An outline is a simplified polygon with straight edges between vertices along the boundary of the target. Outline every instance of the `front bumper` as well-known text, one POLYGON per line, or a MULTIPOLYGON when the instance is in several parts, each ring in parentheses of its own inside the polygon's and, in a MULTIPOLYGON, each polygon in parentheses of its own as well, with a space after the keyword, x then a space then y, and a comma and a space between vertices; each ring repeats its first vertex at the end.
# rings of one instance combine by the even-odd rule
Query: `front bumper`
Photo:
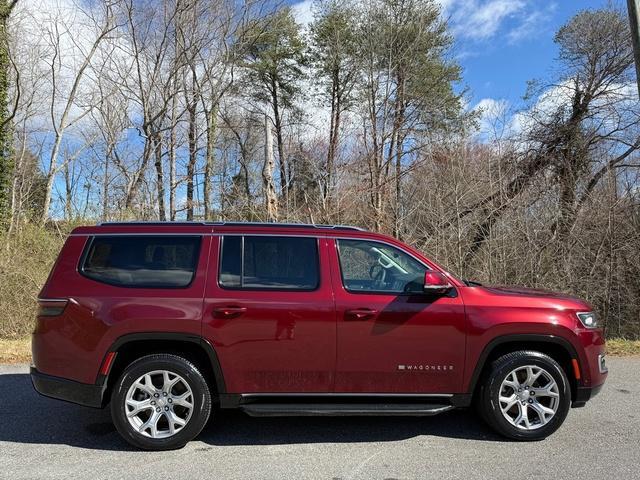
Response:
POLYGON ((577 387, 575 396, 572 401, 571 408, 577 408, 584 407, 587 401, 596 396, 601 390, 604 385, 604 380, 609 371, 606 365, 605 354, 599 354, 597 357, 597 364, 598 372, 602 377, 600 385, 586 387, 581 385, 577 387))
POLYGON ((63 378, 48 375, 40 372, 35 368, 31 367, 30 374, 33 386, 37 392, 45 396, 89 407, 98 408, 103 408, 102 400, 104 387, 101 385, 86 384, 63 378))
POLYGON ((575 398, 573 398, 572 405, 571 403, 572 408, 577 408, 584 407, 587 401, 588 401, 599 393, 604 385, 603 384, 593 387, 577 387, 575 398))

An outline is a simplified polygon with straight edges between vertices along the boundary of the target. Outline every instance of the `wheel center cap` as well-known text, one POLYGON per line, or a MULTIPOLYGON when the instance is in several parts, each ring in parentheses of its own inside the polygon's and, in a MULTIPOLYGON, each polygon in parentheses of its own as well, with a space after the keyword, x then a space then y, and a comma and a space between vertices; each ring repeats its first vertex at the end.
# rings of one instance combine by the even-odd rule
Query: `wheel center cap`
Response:
POLYGON ((158 406, 163 407, 164 407, 166 403, 165 399, 161 398, 160 397, 157 401, 158 406))
POLYGON ((530 397, 530 391, 528 390, 524 390, 519 394, 520 399, 524 400, 528 400, 530 397))

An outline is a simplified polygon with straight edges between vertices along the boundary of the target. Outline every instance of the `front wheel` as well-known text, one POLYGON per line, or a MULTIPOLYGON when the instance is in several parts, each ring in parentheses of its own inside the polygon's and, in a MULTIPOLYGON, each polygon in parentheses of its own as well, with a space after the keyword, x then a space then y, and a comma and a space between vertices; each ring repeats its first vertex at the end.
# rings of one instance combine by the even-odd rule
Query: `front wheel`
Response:
POLYGON ((558 429, 564 421, 569 411, 571 399, 571 390, 566 374, 560 365, 550 357, 539 352, 529 351, 518 351, 502 356, 493 362, 483 382, 478 400, 480 414, 489 425, 504 436, 518 440, 537 440, 544 439, 558 429))
POLYGON ((112 392, 111 401, 111 415, 116 428, 123 438, 136 447, 148 450, 166 450, 180 448, 198 435, 207 422, 211 412, 211 395, 205 379, 195 365, 182 357, 168 354, 157 354, 143 357, 135 361, 125 369, 112 392))

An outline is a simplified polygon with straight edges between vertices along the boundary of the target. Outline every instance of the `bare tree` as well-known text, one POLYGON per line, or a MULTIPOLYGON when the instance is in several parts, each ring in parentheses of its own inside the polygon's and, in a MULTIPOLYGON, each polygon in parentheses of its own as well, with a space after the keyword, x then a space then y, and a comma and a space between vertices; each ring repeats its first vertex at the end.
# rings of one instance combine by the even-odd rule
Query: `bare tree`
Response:
POLYGON ((51 87, 51 94, 49 114, 54 134, 54 140, 50 152, 48 168, 46 175, 47 180, 44 204, 41 222, 45 223, 48 217, 54 180, 57 173, 63 165, 59 165, 59 155, 62 142, 67 129, 89 114, 94 107, 91 103, 84 105, 77 105, 78 98, 81 93, 81 86, 86 77, 86 73, 95 57, 100 46, 116 27, 113 15, 113 3, 107 3, 101 12, 91 12, 95 15, 87 18, 89 29, 93 29, 95 35, 86 53, 79 53, 80 57, 79 68, 71 74, 69 90, 62 105, 62 110, 59 114, 57 101, 59 97, 59 92, 63 66, 60 59, 63 54, 62 42, 73 42, 77 52, 85 52, 72 32, 63 15, 59 15, 45 31, 51 50, 51 56, 49 60, 51 87), (71 113, 74 106, 81 110, 75 114, 71 113))

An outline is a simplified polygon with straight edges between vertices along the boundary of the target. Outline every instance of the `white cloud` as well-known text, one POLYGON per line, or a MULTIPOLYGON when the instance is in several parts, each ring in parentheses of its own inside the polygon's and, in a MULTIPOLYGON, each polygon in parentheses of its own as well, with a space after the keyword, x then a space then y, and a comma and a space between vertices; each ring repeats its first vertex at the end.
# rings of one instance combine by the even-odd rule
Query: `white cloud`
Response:
POLYGON ((475 106, 473 110, 479 113, 480 117, 478 133, 481 138, 493 138, 500 137, 509 130, 512 122, 512 118, 510 110, 512 105, 506 100, 502 99, 484 98, 479 101, 475 106))
MULTIPOLYGON (((542 6, 533 0, 437 0, 441 7, 444 17, 449 19, 451 27, 457 38, 478 41, 488 40, 503 33, 511 44, 536 34, 540 25, 556 10, 556 3, 549 4, 542 6), (514 24, 504 31, 502 30, 507 22, 514 24)), ((314 0, 304 0, 292 5, 292 11, 297 22, 306 28, 313 20, 313 8, 314 0)))
POLYGON ((548 24, 547 20, 554 14, 557 8, 557 4, 551 3, 544 10, 533 11, 526 15, 524 20, 510 31, 507 35, 508 43, 514 44, 527 39, 539 36, 542 31, 548 30, 548 24))
POLYGON ((454 33, 460 38, 466 38, 476 40, 485 40, 495 36, 502 25, 506 20, 520 12, 526 7, 527 2, 523 0, 490 0, 486 1, 474 0, 449 0, 444 6, 445 12, 450 18, 454 33))
MULTIPOLYGON (((27 3, 20 1, 11 22, 12 36, 16 40, 12 46, 19 69, 26 71, 27 75, 21 75, 23 83, 22 99, 30 103, 32 95, 35 100, 29 125, 31 129, 47 132, 52 129, 49 105, 54 98, 54 115, 58 124, 64 110, 74 81, 87 55, 100 32, 102 12, 98 8, 82 10, 74 0, 33 0, 27 3)), ((68 121, 72 124, 82 118, 83 124, 76 124, 69 133, 76 133, 89 121, 89 117, 83 116, 95 99, 96 90, 95 79, 98 74, 91 63, 84 73, 76 95, 76 101, 72 104, 68 121)), ((95 65, 107 57, 114 61, 121 50, 108 53, 108 42, 104 42, 93 58, 95 65)))
POLYGON ((440 0, 444 15, 448 18, 452 29, 458 39, 470 41, 484 41, 505 35, 509 43, 516 43, 522 40, 539 34, 541 26, 548 17, 553 14, 557 6, 553 3, 544 5, 540 2, 536 2, 532 0, 440 0))
POLYGON ((292 12, 297 23, 305 27, 309 25, 313 20, 313 0, 304 0, 304 1, 297 3, 292 6, 292 12))

